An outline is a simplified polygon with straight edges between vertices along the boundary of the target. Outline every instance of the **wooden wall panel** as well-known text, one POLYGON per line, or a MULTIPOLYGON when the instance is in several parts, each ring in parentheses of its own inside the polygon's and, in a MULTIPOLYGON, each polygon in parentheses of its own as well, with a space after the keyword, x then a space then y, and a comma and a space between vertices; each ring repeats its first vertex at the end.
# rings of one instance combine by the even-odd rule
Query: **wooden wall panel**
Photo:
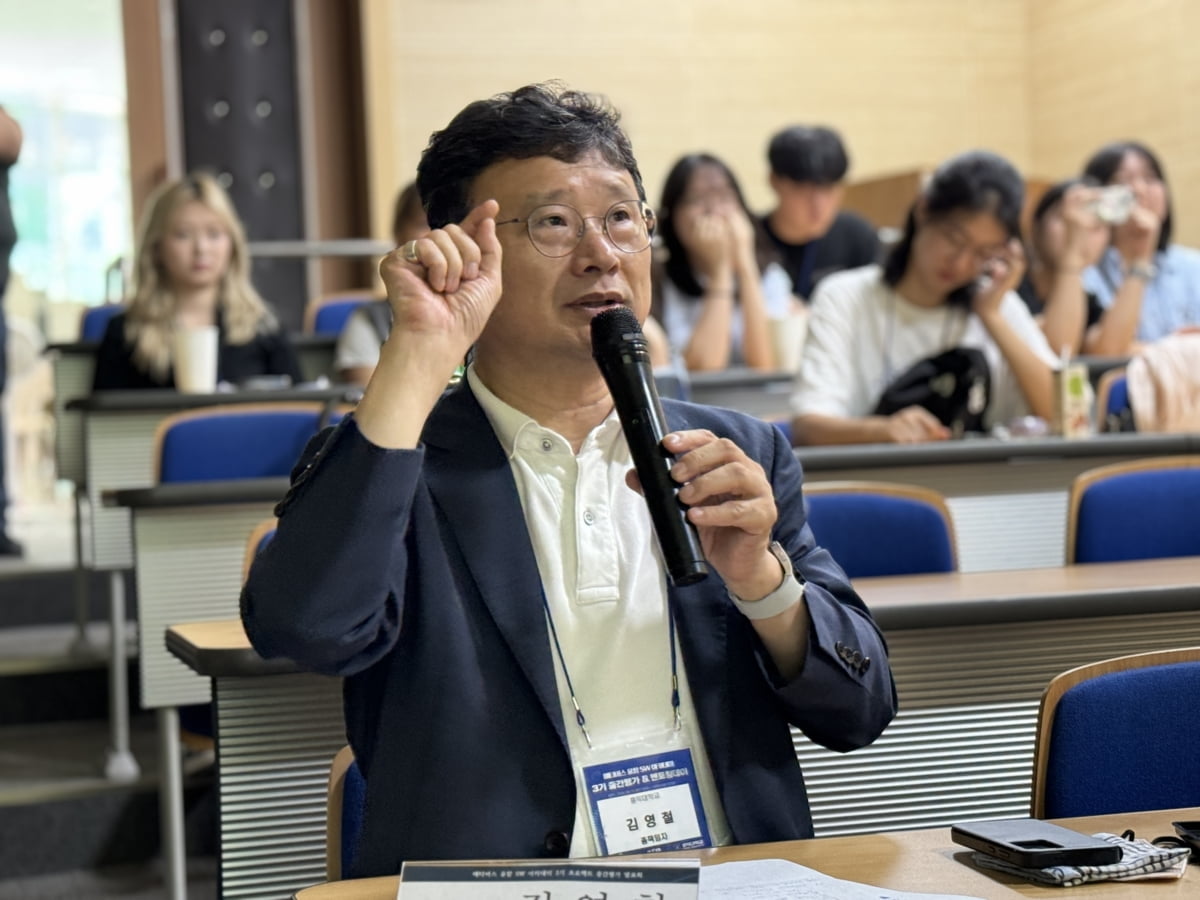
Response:
POLYGON ((770 203, 764 147, 771 133, 790 122, 824 122, 841 130, 853 155, 852 178, 924 168, 959 150, 986 145, 1009 156, 1020 168, 1029 165, 1028 0, 762 0, 732 4, 722 0, 609 0, 601 5, 564 0, 362 0, 372 234, 385 236, 390 202, 397 187, 411 176, 429 135, 469 101, 533 81, 560 78, 575 87, 605 93, 622 110, 652 197, 656 197, 668 167, 680 153, 702 149, 724 156, 737 171, 752 205, 762 208, 770 203))
POLYGON ((125 59, 127 100, 127 122, 129 141, 131 207, 134 231, 139 223, 146 198, 167 176, 169 152, 165 118, 162 49, 162 24, 157 0, 122 0, 122 17, 125 59))
POLYGON ((1043 176, 1057 178, 1077 172, 1091 152, 1113 139, 1138 138, 1153 148, 1165 165, 1173 194, 1176 241, 1200 246, 1200 139, 1200 58, 1195 51, 1195 36, 1200 28, 1200 4, 1185 0, 1040 0, 1030 3, 1031 146, 1033 167, 1043 176))

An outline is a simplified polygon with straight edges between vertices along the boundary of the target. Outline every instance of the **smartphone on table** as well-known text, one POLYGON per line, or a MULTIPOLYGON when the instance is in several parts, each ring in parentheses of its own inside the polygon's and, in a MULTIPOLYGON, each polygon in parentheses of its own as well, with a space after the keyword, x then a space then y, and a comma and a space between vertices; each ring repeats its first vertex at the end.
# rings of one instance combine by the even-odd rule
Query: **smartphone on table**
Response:
POLYGON ((955 842, 993 857, 1026 868, 1044 868, 1056 866, 1098 866, 1112 864, 1121 861, 1122 853, 1120 848, 1103 840, 1046 821, 1029 818, 1021 818, 965 823, 951 826, 951 839, 955 842))

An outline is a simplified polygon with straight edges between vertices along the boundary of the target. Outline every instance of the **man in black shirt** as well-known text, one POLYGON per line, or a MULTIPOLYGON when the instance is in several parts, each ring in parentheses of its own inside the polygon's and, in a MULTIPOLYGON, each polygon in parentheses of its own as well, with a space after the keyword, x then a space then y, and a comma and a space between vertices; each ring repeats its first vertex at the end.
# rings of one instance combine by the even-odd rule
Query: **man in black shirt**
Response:
POLYGON ((875 263, 880 255, 880 244, 873 226, 855 214, 839 210, 842 194, 842 182, 849 166, 847 153, 837 132, 825 127, 792 126, 776 134, 769 143, 768 156, 771 170, 770 183, 778 198, 777 207, 763 218, 763 225, 792 281, 794 294, 807 302, 820 278, 833 272, 875 263))

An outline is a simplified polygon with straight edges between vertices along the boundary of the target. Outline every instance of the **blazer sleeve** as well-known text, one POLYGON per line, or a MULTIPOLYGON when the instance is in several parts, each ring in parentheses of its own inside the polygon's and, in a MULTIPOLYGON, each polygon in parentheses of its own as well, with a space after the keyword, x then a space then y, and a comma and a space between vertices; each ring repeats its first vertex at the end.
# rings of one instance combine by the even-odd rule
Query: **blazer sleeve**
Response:
POLYGON ((774 537, 786 548, 799 578, 804 582, 804 597, 809 619, 809 641, 804 669, 788 683, 781 683, 773 677, 777 694, 788 712, 789 720, 815 742, 834 750, 846 751, 869 744, 878 737, 897 712, 897 698, 885 640, 867 608, 829 552, 817 545, 804 513, 801 466, 779 430, 774 428, 774 451, 768 473, 774 489, 778 511, 774 537))
POLYGON ((405 538, 420 483, 423 461, 423 450, 389 450, 375 446, 362 435, 352 415, 313 439, 294 471, 290 491, 276 509, 279 520, 275 536, 254 561, 241 595, 241 616, 251 643, 264 658, 288 657, 305 669, 337 676, 356 674, 381 659, 397 642, 404 608, 403 592, 409 561, 405 538))

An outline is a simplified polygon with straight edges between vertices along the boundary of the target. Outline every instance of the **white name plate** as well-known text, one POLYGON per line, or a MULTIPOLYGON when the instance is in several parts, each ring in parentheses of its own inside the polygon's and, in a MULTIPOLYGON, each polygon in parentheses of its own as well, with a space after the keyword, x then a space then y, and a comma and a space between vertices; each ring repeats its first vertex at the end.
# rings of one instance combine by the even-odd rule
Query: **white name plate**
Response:
POLYGON ((700 868, 698 859, 668 859, 654 860, 641 857, 636 860, 579 861, 429 862, 404 862, 400 877, 398 900, 698 900, 700 868))

